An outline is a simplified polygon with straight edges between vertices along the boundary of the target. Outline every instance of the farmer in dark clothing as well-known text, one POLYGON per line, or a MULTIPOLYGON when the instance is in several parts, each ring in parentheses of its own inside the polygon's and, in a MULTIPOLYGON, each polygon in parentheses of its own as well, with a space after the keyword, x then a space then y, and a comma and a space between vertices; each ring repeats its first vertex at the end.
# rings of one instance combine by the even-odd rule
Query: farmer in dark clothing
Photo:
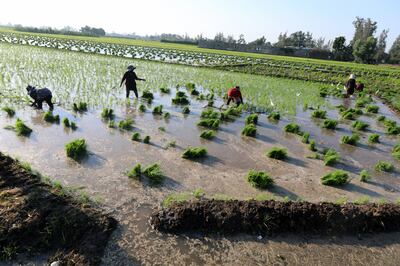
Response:
POLYGON ((243 104, 243 100, 240 89, 239 85, 234 87, 228 90, 228 99, 227 104, 228 106, 231 101, 234 101, 238 107, 241 104, 243 104))
POLYGON ((127 68, 127 70, 124 75, 121 81, 120 88, 125 80, 126 90, 126 98, 129 98, 130 91, 133 90, 136 97, 137 98, 138 98, 138 94, 136 84, 136 80, 146 81, 145 80, 145 79, 138 78, 135 72, 134 71, 135 67, 131 65, 130 64, 127 68))
POLYGON ((354 74, 351 74, 348 81, 347 81, 345 85, 346 91, 346 96, 348 97, 354 94, 354 93, 356 86, 356 78, 354 74))
POLYGON ((53 104, 51 101, 52 97, 52 93, 48 88, 36 89, 35 87, 28 85, 26 89, 28 93, 29 96, 34 100, 31 105, 32 106, 34 106, 39 109, 42 109, 42 102, 45 101, 48 105, 51 111, 52 109, 53 111, 53 104))

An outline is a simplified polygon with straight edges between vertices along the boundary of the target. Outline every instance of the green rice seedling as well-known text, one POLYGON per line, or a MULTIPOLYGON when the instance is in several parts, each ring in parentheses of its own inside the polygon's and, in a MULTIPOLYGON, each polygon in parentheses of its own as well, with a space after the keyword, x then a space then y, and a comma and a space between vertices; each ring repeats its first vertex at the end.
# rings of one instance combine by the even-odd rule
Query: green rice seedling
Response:
POLYGON ((385 172, 392 172, 394 170, 394 166, 390 162, 382 161, 378 161, 376 165, 375 164, 375 169, 376 171, 385 172))
POLYGON ((196 124, 199 126, 200 126, 212 129, 217 129, 219 128, 220 120, 218 119, 212 119, 208 118, 206 119, 202 119, 196 124))
POLYGON ((81 102, 77 103, 73 103, 73 110, 76 112, 86 112, 87 110, 87 103, 85 102, 81 102))
POLYGON ((361 196, 360 198, 356 199, 353 203, 357 205, 364 205, 369 203, 371 199, 370 198, 369 196, 361 196))
POLYGON ((108 124, 108 127, 111 128, 115 128, 116 127, 115 122, 114 120, 110 120, 108 124))
POLYGON ((245 136, 254 137, 256 136, 257 129, 255 125, 253 124, 249 124, 245 126, 242 131, 241 134, 245 136))
POLYGON ((164 176, 161 170, 161 168, 159 164, 155 163, 145 168, 142 173, 144 173, 142 174, 148 178, 149 178, 150 182, 154 184, 160 184, 164 180, 164 176))
POLYGON ((280 120, 280 113, 278 112, 272 111, 274 112, 272 112, 268 115, 268 119, 276 121, 280 120))
POLYGON ((189 114, 190 112, 190 110, 188 106, 184 106, 186 107, 183 107, 182 112, 184 114, 189 114))
POLYGON ((196 199, 200 199, 204 197, 205 195, 205 193, 203 189, 199 188, 195 189, 192 193, 193 195, 196 199))
POLYGON ((165 127, 161 127, 163 126, 157 128, 159 129, 159 130, 163 132, 167 131, 166 130, 165 127))
POLYGON ((288 124, 284 127, 284 131, 289 133, 298 134, 296 135, 301 135, 303 134, 301 130, 300 131, 300 126, 298 124, 294 123, 289 123, 291 124, 288 124))
POLYGON ((354 112, 356 115, 362 115, 363 113, 362 109, 356 108, 355 107, 354 112))
POLYGON ((15 110, 10 107, 6 106, 1 109, 5 112, 6 112, 9 117, 13 117, 15 114, 15 110))
POLYGON ((151 100, 155 99, 154 98, 153 93, 148 90, 144 90, 142 93, 142 98, 146 99, 151 102, 151 100))
POLYGON ((320 159, 320 155, 318 153, 314 153, 311 155, 307 155, 306 158, 313 159, 320 159))
POLYGON ((358 115, 362 115, 362 110, 360 109, 353 109, 351 108, 346 110, 342 112, 341 111, 341 115, 343 119, 352 120, 354 120, 358 115))
POLYGON ((66 116, 66 118, 64 118, 62 122, 63 124, 66 128, 70 128, 71 125, 69 120, 66 116))
POLYGON ((18 118, 16 121, 15 126, 14 128, 17 135, 20 136, 29 136, 31 134, 32 130, 32 129, 25 125, 23 121, 18 118))
POLYGON ((70 123, 70 127, 72 130, 76 130, 77 128, 77 126, 75 122, 71 121, 70 123))
POLYGON ((84 157, 87 153, 87 148, 86 141, 83 139, 76 139, 72 141, 65 146, 67 156, 75 160, 78 160, 84 157))
POLYGON ((305 132, 302 137, 302 143, 308 144, 309 143, 310 133, 309 132, 305 132))
POLYGON ((134 122, 132 119, 128 118, 127 119, 119 121, 118 127, 121 129, 126 130, 130 130, 134 127, 132 126, 134 122))
POLYGON ((347 144, 351 145, 356 146, 358 141, 359 141, 360 137, 358 134, 354 134, 351 136, 342 136, 341 141, 342 144, 347 144))
POLYGON ((213 107, 214 105, 214 100, 208 100, 207 106, 209 107, 213 107))
POLYGON ((60 121, 60 119, 59 115, 52 115, 54 114, 50 111, 47 111, 44 115, 44 119, 46 122, 53 123, 57 123, 57 125, 60 121))
POLYGON ((168 94, 170 93, 170 89, 165 87, 161 87, 160 90, 161 93, 168 94))
POLYGON ((150 136, 148 135, 146 135, 143 140, 143 143, 148 144, 150 143, 150 136))
POLYGON ((371 134, 368 139, 368 142, 371 143, 378 143, 380 142, 379 139, 380 136, 379 135, 374 133, 375 134, 371 134))
POLYGON ((140 133, 138 132, 134 132, 132 135, 131 139, 134 141, 140 141, 141 140, 140 137, 140 133))
POLYGON ((115 115, 114 114, 114 110, 110 108, 105 108, 102 110, 101 117, 104 119, 106 119, 110 120, 114 119, 115 115))
POLYGON ((314 118, 316 118, 325 119, 326 117, 327 112, 324 110, 316 109, 318 110, 313 111, 312 116, 314 118))
POLYGON ((182 91, 177 91, 175 96, 176 97, 172 99, 172 103, 178 105, 178 104, 182 105, 186 105, 190 103, 188 97, 187 99, 187 95, 182 91))
POLYGON ((206 148, 202 147, 194 147, 192 148, 187 148, 182 155, 182 158, 189 159, 196 159, 205 157, 207 155, 207 151, 206 148))
POLYGON ((283 148, 279 147, 273 147, 267 152, 267 156, 270 158, 276 159, 279 160, 285 160, 287 157, 287 150, 283 148))
POLYGON ((223 112, 227 115, 232 116, 240 116, 242 112, 241 107, 242 105, 238 107, 230 107, 226 110, 223 112))
POLYGON ((200 94, 198 90, 194 89, 193 88, 190 92, 191 95, 194 96, 198 96, 200 94))
POLYGON ((360 108, 361 107, 365 107, 367 104, 372 102, 372 99, 368 97, 364 97, 360 98, 356 101, 355 106, 356 107, 360 108))
POLYGON ((218 119, 220 116, 220 114, 212 109, 205 109, 207 110, 203 110, 200 116, 201 118, 218 119))
POLYGON ((162 205, 165 209, 166 208, 170 207, 173 203, 177 203, 189 201, 191 199, 191 195, 188 193, 178 193, 174 194, 171 194, 169 195, 163 200, 162 205))
POLYGON ((258 188, 265 189, 273 185, 274 181, 267 173, 260 171, 250 170, 248 173, 247 177, 247 181, 254 187, 258 188))
POLYGON ((367 182, 371 179, 371 175, 370 174, 367 170, 363 169, 360 173, 360 181, 363 182, 367 182))
POLYGON ((169 119, 170 117, 170 113, 169 112, 165 112, 163 116, 165 119, 169 119))
POLYGON ((338 112, 343 112, 348 109, 343 105, 341 104, 342 105, 338 105, 334 107, 336 108, 340 111, 338 112))
POLYGON ((400 160, 400 143, 396 145, 395 145, 392 151, 392 155, 395 159, 400 160))
POLYGON ((377 121, 381 122, 385 121, 386 117, 382 115, 380 115, 379 117, 378 115, 377 121))
POLYGON ((204 94, 200 94, 197 99, 197 100, 202 101, 203 101, 207 98, 206 97, 204 94))
POLYGON ((311 151, 315 151, 313 152, 317 151, 316 146, 316 141, 314 140, 310 140, 309 146, 309 150, 311 151))
POLYGON ((140 104, 139 109, 140 112, 145 112, 146 110, 146 106, 144 104, 140 104))
POLYGON ((164 149, 167 149, 171 147, 175 147, 176 145, 176 141, 175 140, 168 142, 164 147, 164 149))
POLYGON ((324 87, 325 88, 320 88, 319 92, 319 96, 323 98, 325 98, 328 94, 328 89, 324 87))
POLYGON ((331 119, 328 119, 324 120, 322 127, 328 129, 332 129, 332 130, 336 129, 337 125, 338 125, 338 121, 336 120, 331 119))
POLYGON ((192 83, 188 82, 190 83, 186 83, 185 88, 189 90, 195 89, 195 85, 196 84, 192 83))
POLYGON ((349 176, 347 172, 340 170, 336 170, 326 175, 321 178, 321 182, 323 185, 336 186, 341 186, 347 183, 349 176))
POLYGON ((352 123, 352 128, 359 131, 365 131, 369 126, 369 124, 362 121, 356 121, 352 123))
POLYGON ((142 172, 141 171, 141 163, 140 165, 139 163, 135 165, 127 174, 128 177, 131 178, 135 179, 139 179, 142 172))
POLYGON ((387 129, 387 134, 392 135, 396 135, 400 134, 400 126, 388 126, 387 129))
POLYGON ((216 135, 215 131, 211 130, 205 130, 201 132, 200 137, 205 139, 209 139, 209 140, 214 138, 216 135))
POLYGON ((258 115, 256 114, 250 114, 250 115, 246 117, 245 121, 246 125, 251 124, 257 125, 258 121, 258 115))
POLYGON ((163 112, 163 105, 158 105, 160 106, 155 106, 153 109, 152 113, 156 115, 161 115, 163 112))
POLYGON ((326 166, 330 166, 335 164, 336 163, 340 160, 340 154, 336 151, 333 149, 328 149, 324 155, 324 163, 326 166))
POLYGON ((379 107, 375 105, 369 105, 366 107, 366 111, 369 113, 378 113, 379 109, 379 107))

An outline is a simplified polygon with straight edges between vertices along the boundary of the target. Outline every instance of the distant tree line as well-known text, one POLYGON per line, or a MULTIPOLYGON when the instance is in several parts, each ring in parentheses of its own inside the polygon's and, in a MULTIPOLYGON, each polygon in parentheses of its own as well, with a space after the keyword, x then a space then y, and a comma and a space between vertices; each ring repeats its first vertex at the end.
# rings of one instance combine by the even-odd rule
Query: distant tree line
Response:
POLYGON ((81 28, 79 31, 67 26, 61 29, 58 29, 50 27, 31 27, 19 25, 15 25, 13 28, 17 31, 28 32, 38 33, 53 34, 71 35, 78 36, 92 36, 96 37, 105 36, 106 32, 103 28, 97 28, 86 26, 81 28))

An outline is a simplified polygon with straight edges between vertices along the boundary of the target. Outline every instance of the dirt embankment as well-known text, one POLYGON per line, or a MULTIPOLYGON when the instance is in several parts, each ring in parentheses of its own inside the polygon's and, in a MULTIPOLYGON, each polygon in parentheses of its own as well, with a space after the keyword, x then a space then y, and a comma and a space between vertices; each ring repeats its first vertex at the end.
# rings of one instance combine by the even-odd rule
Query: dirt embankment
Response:
POLYGON ((0 261, 12 259, 21 254, 29 256, 42 253, 53 254, 51 261, 60 261, 62 265, 95 265, 99 264, 106 244, 111 233, 117 224, 115 220, 103 214, 86 203, 78 202, 69 196, 63 195, 61 188, 54 188, 42 182, 39 176, 23 168, 19 162, 1 153, 0 155, 0 261))
POLYGON ((347 233, 352 234, 356 233, 377 232, 400 230, 400 206, 395 204, 372 204, 356 205, 351 203, 340 205, 329 203, 289 202, 267 201, 242 201, 234 200, 230 201, 202 200, 174 204, 168 208, 160 210, 152 214, 150 222, 157 230, 177 233, 194 231, 230 233, 274 234, 279 233, 335 233, 347 233))

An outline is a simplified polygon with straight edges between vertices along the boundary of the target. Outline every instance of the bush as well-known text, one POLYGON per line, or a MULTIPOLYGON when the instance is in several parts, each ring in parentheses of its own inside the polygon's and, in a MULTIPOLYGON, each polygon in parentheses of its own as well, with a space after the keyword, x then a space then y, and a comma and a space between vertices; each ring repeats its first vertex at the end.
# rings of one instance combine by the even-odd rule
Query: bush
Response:
POLYGON ((321 110, 318 109, 314 111, 313 110, 312 117, 315 118, 325 119, 326 117, 327 112, 325 110, 321 110))
POLYGON ((206 139, 213 139, 215 136, 216 135, 215 131, 211 130, 205 130, 201 132, 200 137, 206 139))
POLYGON ((6 106, 1 109, 5 112, 6 112, 9 117, 13 117, 15 114, 15 110, 10 107, 6 106))
POLYGON ((158 105, 160 106, 155 106, 153 109, 152 113, 157 115, 161 115, 163 112, 163 105, 158 105))
POLYGON ((142 94, 142 98, 149 100, 153 100, 154 98, 153 93, 148 90, 144 90, 142 94))
POLYGON ((342 136, 341 141, 342 144, 347 144, 351 145, 356 146, 358 141, 359 141, 360 137, 358 134, 354 134, 351 136, 342 136))
POLYGON ((280 113, 278 112, 272 112, 268 115, 268 119, 277 121, 280 120, 280 113))
POLYGON ((375 105, 369 105, 366 107, 366 111, 369 113, 378 113, 379 109, 379 107, 375 105))
POLYGON ((279 160, 283 160, 287 158, 287 150, 283 148, 278 147, 274 147, 270 149, 267 154, 268 157, 271 158, 279 160))
POLYGON ((143 104, 142 103, 139 107, 139 111, 141 112, 145 112, 146 110, 146 106, 143 104))
POLYGON ((135 132, 135 134, 134 132, 131 139, 134 141, 140 141, 140 133, 139 132, 135 132))
POLYGON ((19 119, 17 119, 15 125, 15 130, 17 135, 20 136, 29 136, 31 134, 32 130, 32 129, 25 125, 23 121, 19 119))
POLYGON ((203 147, 196 147, 192 148, 187 148, 182 155, 182 158, 189 159, 196 159, 205 157, 207 154, 207 150, 203 147))
POLYGON ((190 112, 190 111, 189 107, 185 106, 184 108, 183 106, 182 113, 185 114, 189 114, 190 112))
POLYGON ((291 124, 288 124, 284 127, 284 131, 289 133, 298 134, 296 135, 301 135, 303 134, 301 130, 300 131, 300 126, 298 124, 294 123, 289 123, 291 124))
POLYGON ((150 136, 148 135, 146 135, 143 140, 143 143, 148 144, 150 143, 150 136))
POLYGON ((141 164, 136 164, 127 174, 128 177, 130 178, 139 179, 141 174, 141 164))
POLYGON ((338 121, 336 120, 330 119, 326 119, 325 121, 324 119, 323 126, 321 127, 328 129, 332 129, 332 130, 336 129, 337 125, 338 125, 338 121))
POLYGON ((155 163, 147 167, 143 170, 143 175, 144 175, 149 178, 150 182, 154 184, 159 184, 164 180, 164 176, 159 165, 155 163))
POLYGON ((326 166, 330 166, 334 164, 338 161, 340 160, 340 154, 333 149, 328 149, 324 155, 324 163, 326 166))
POLYGON ((378 143, 380 142, 379 139, 380 136, 377 134, 371 134, 368 139, 368 142, 371 143, 378 143))
POLYGON ((51 111, 47 111, 44 115, 44 119, 46 122, 53 123, 57 123, 57 125, 60 121, 60 119, 59 115, 55 115, 55 117, 51 111))
POLYGON ((302 137, 302 143, 308 144, 309 142, 310 133, 309 132, 305 132, 302 137))
POLYGON ((170 93, 170 89, 168 88, 163 87, 161 88, 160 89, 161 94, 162 93, 169 94, 170 93))
POLYGON ((134 120, 127 118, 129 119, 121 120, 118 125, 120 129, 126 130, 130 130, 134 127, 132 126, 134 122, 132 121, 134 120))
POLYGON ((364 169, 364 171, 363 169, 360 173, 360 181, 363 182, 368 182, 371 178, 371 176, 368 171, 364 169))
POLYGON ((104 108, 102 111, 101 116, 103 119, 107 119, 111 120, 114 119, 114 113, 113 109, 109 108, 104 108))
POLYGON ((273 186, 274 181, 267 173, 263 172, 260 171, 260 172, 254 170, 250 170, 247 176, 247 181, 254 187, 264 189, 270 187, 272 184, 273 186))
POLYGON ((255 125, 253 124, 248 124, 250 125, 246 125, 243 129, 241 133, 242 133, 242 135, 246 136, 255 137, 256 135, 257 129, 255 125))
POLYGON ((84 139, 77 139, 65 145, 67 156, 75 160, 78 160, 84 157, 87 153, 87 148, 86 143, 84 139))
POLYGON ((366 130, 369 126, 369 124, 362 121, 356 121, 352 123, 352 128, 356 130, 362 131, 366 130))
POLYGON ((196 124, 199 126, 200 126, 212 129, 217 129, 219 128, 220 120, 218 119, 212 119, 206 118, 208 119, 202 119, 196 124))
POLYGON ((74 103, 73 104, 73 110, 76 112, 83 112, 87 111, 87 103, 85 102, 79 102, 78 104, 74 103))
POLYGON ((313 152, 317 151, 316 147, 316 143, 315 140, 311 140, 309 146, 309 150, 311 151, 315 151, 313 152))
POLYGON ((251 124, 257 125, 258 121, 258 115, 256 114, 249 114, 251 115, 247 116, 245 121, 246 125, 251 124))
POLYGON ((383 161, 377 161, 379 162, 375 165, 375 169, 376 171, 387 172, 392 172, 394 170, 394 166, 389 162, 383 161))
POLYGON ((200 116, 201 118, 218 119, 220 116, 220 114, 212 109, 205 109, 207 110, 203 110, 200 116))
POLYGON ((321 178, 321 183, 324 185, 335 186, 339 186, 343 185, 347 183, 349 177, 347 172, 341 170, 337 170, 335 171, 330 173, 326 175, 321 178))

